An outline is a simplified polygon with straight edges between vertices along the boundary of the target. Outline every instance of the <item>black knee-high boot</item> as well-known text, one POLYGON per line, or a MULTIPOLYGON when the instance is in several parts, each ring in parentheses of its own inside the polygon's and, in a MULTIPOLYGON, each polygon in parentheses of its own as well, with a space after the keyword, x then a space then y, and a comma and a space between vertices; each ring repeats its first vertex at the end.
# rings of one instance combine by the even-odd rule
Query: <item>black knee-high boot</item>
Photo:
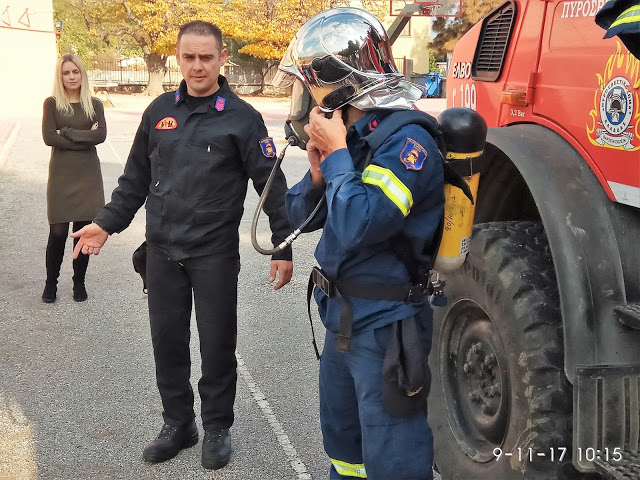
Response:
POLYGON ((57 283, 63 258, 67 232, 64 228, 64 224, 55 224, 50 226, 50 232, 47 245, 46 254, 46 270, 47 276, 44 291, 42 295, 42 300, 46 303, 53 303, 56 299, 57 287, 57 283))
MULTIPOLYGON (((78 302, 84 301, 88 298, 85 285, 85 278, 89 260, 89 255, 79 253, 78 257, 73 260, 73 269, 74 273, 73 278, 73 299, 78 302)), ((91 222, 74 222, 73 227, 73 232, 75 232, 86 225, 91 222)), ((75 248, 80 238, 75 238, 73 243, 75 248)))

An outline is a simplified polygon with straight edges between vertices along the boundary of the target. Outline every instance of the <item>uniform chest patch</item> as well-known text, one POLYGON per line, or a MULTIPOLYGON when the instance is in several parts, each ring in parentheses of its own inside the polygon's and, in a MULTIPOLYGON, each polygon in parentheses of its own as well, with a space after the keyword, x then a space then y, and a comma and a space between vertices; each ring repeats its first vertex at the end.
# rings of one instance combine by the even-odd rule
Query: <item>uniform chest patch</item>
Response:
POLYGON ((378 119, 375 117, 369 121, 368 126, 369 132, 373 132, 378 125, 379 123, 378 119))
POLYGON ((224 110, 226 102, 226 99, 222 97, 217 97, 215 105, 215 109, 220 112, 224 110))
POLYGON ((427 152, 422 145, 421 145, 416 141, 408 137, 405 145, 400 155, 400 159, 403 165, 409 170, 418 170, 422 169, 424 162, 427 157, 427 152))
POLYGON ((176 120, 172 117, 165 117, 156 124, 155 128, 158 130, 171 130, 176 129, 178 125, 176 120))
POLYGON ((276 148, 272 138, 271 137, 267 137, 259 141, 264 156, 267 157, 272 158, 276 156, 276 148))

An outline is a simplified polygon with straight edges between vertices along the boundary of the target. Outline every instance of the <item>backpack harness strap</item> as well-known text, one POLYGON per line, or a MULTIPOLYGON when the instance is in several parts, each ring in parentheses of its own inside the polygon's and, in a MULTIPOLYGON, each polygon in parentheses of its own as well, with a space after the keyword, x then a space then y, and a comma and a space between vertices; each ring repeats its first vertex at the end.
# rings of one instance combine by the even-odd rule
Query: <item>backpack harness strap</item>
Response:
POLYGON ((312 341, 318 360, 320 357, 315 338, 310 306, 314 286, 318 287, 330 298, 338 298, 341 304, 340 309, 340 319, 337 337, 337 345, 338 351, 345 353, 349 352, 352 333, 353 319, 352 307, 345 297, 358 297, 373 300, 382 300, 412 303, 422 303, 431 292, 431 285, 427 283, 408 285, 392 285, 370 284, 329 279, 323 270, 314 266, 310 275, 307 292, 307 302, 308 314, 311 325, 313 341, 312 341))

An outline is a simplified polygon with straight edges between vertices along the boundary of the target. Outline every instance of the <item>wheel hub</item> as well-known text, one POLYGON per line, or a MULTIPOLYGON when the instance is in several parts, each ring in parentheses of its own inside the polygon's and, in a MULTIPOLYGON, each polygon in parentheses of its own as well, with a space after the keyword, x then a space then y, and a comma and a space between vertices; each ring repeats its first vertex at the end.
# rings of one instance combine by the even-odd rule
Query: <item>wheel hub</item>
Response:
POLYGON ((441 372, 441 379, 448 417, 456 439, 466 453, 477 461, 485 462, 494 459, 493 449, 501 445, 506 433, 508 423, 510 399, 509 379, 507 372, 507 359, 498 330, 486 312, 476 303, 470 300, 464 300, 453 306, 445 321, 442 332, 446 336, 440 344, 441 372))

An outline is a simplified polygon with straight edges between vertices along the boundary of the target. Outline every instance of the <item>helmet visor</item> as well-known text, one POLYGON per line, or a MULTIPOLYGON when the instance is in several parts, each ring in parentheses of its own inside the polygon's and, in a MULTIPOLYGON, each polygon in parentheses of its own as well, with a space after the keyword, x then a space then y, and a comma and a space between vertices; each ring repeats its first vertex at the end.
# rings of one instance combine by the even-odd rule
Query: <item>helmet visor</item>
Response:
POLYGON ((291 101, 289 119, 294 120, 298 120, 306 116, 308 116, 310 108, 311 98, 310 94, 308 90, 301 81, 296 78, 293 85, 291 96, 291 101))

